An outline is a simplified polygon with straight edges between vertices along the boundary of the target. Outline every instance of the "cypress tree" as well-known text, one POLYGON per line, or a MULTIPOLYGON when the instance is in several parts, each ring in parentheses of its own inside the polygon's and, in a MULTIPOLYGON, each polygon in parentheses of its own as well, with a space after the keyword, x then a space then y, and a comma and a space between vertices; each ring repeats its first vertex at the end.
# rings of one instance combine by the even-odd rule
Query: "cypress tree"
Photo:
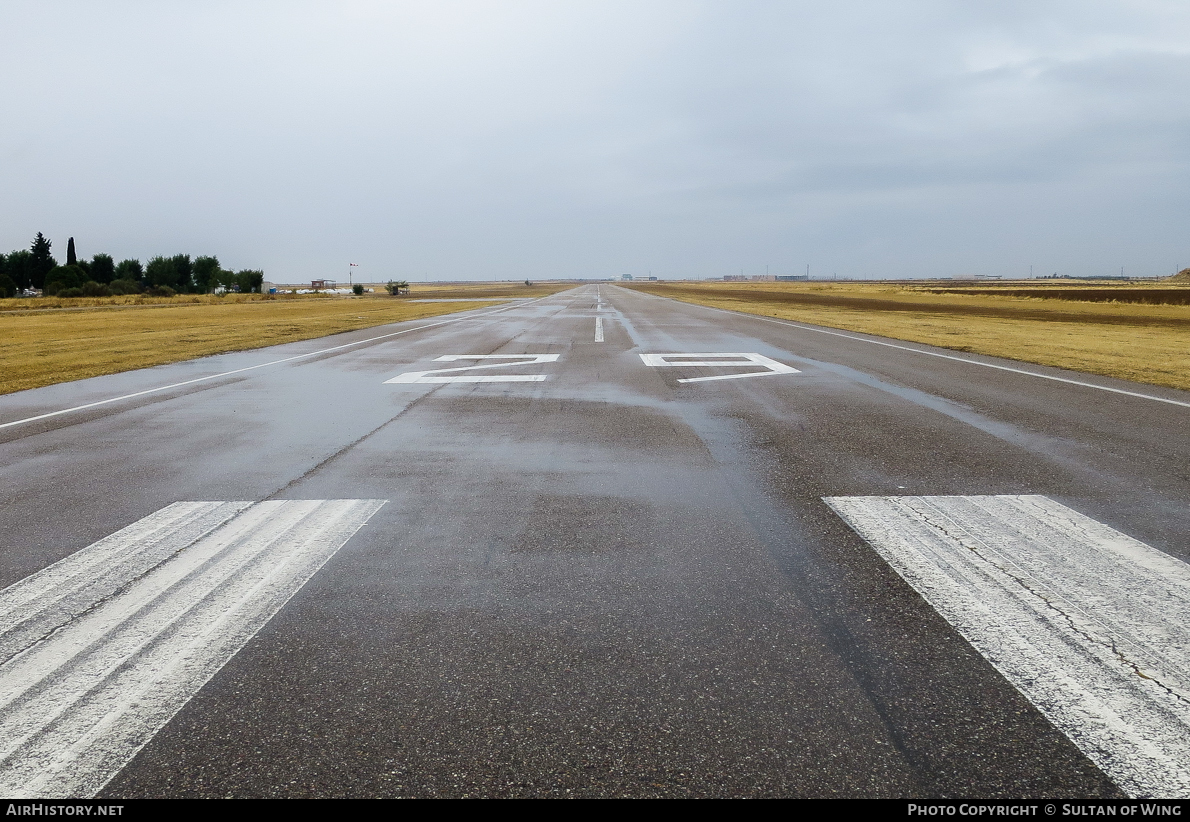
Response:
POLYGON ((73 237, 68 238, 67 261, 67 265, 77 265, 77 260, 74 241, 73 237))

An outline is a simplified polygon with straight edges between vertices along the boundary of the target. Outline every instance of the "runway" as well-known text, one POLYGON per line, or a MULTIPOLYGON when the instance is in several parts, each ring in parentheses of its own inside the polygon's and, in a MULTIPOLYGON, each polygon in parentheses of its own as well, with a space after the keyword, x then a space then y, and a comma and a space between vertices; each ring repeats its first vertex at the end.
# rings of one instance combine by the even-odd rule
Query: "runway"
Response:
POLYGON ((1184 392, 695 306, 600 283, 535 300, 0 396, 0 588, 0 793, 12 796, 754 796, 1036 798, 1190 796, 1190 444, 1190 396, 1184 392))

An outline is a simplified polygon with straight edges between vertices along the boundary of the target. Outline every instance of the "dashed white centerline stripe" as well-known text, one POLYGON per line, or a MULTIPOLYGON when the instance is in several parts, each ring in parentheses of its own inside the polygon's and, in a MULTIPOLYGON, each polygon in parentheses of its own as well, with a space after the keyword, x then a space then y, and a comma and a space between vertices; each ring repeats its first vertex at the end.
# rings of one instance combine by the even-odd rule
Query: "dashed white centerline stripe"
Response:
POLYGON ((604 342, 604 334, 603 321, 602 317, 596 317, 595 322, 594 342, 604 342))
POLYGON ((824 500, 1025 696, 1126 792, 1137 797, 1189 798, 1190 789, 1190 566, 1043 496, 962 496, 958 497, 835 497, 824 500))
POLYGON ((545 297, 477 314, 471 314, 403 330, 268 362, 140 391, 4 423, 0 423, 0 430, 7 428, 84 410, 138 397, 169 390, 280 364, 320 355, 393 337, 440 326, 489 316, 525 306, 549 298, 545 297))
POLYGON ((381 500, 304 500, 251 503, 176 503, 0 592, 0 795, 41 798, 91 796, 98 792, 385 502, 381 500), (99 569, 104 555, 113 559, 111 568, 99 569))

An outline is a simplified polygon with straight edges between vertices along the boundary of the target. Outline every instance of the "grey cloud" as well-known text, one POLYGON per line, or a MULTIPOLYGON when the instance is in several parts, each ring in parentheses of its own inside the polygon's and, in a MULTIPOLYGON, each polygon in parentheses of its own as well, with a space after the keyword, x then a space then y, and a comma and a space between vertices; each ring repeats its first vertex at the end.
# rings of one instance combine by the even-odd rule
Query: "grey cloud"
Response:
POLYGON ((701 277, 765 265, 869 274, 1019 273, 1030 262, 1074 273, 1166 272, 1189 253, 1185 231, 1190 80, 1190 14, 1181 3, 906 3, 370 3, 336 4, 7 4, 0 15, 11 48, 0 54, 0 242, 16 248, 41 229, 60 243, 73 234, 88 254, 217 253, 231 265, 262 267, 281 280, 335 274, 349 259, 380 276, 504 277, 587 276, 651 269, 701 277))

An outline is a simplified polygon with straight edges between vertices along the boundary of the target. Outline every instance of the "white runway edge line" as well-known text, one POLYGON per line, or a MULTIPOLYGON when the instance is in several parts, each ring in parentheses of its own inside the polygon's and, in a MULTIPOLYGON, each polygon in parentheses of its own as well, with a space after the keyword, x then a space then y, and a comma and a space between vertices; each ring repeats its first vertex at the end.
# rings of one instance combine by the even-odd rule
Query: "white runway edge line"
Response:
POLYGON ((487 317, 547 299, 548 296, 489 311, 450 319, 403 330, 268 362, 140 391, 4 423, 0 423, 0 430, 7 428, 84 410, 134 398, 259 369, 328 353, 418 331, 449 324, 487 317))
POLYGON ((0 599, 0 796, 35 798, 88 797, 95 795, 183 706, 241 648, 386 501, 380 500, 298 500, 258 502, 180 502, 169 506, 3 590, 0 599))
MULTIPOLYGON (((1067 384, 1189 408, 1190 403, 1143 393, 1108 387, 1087 382, 1029 371, 1027 370, 914 348, 855 335, 752 314, 693 303, 682 303, 691 306, 785 326, 811 332, 835 336, 917 354, 939 358, 1067 384)), ((662 299, 671 299, 655 295, 645 295, 662 299)))
POLYGON ((1135 797, 1190 798, 1190 565, 1042 496, 831 497, 824 500, 1059 729, 1126 792, 1135 797))

